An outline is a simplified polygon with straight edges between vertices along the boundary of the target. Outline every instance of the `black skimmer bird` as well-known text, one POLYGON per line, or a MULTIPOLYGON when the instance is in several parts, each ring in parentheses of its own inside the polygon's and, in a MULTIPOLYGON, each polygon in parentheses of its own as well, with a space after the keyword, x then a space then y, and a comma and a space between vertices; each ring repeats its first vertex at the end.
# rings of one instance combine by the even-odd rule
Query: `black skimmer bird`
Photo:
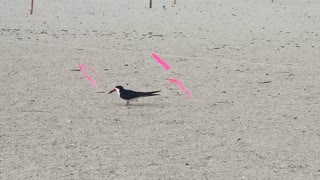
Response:
POLYGON ((108 94, 109 94, 116 91, 120 98, 121 98, 127 101, 126 106, 130 105, 129 104, 129 100, 130 100, 142 97, 155 96, 160 94, 155 94, 161 91, 142 92, 139 92, 125 89, 121 86, 116 86, 115 88, 111 90, 108 94))

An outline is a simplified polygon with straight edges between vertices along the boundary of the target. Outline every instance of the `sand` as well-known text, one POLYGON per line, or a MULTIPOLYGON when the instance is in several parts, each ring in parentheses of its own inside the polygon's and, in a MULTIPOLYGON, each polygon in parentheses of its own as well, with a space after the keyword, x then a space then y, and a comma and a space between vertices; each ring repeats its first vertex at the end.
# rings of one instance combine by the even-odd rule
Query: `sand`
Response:
POLYGON ((0 119, 0 179, 255 179, 320 179, 320 173, 320 60, 320 0, 277 0, 273 2, 266 0, 178 0, 173 8, 171 1, 154 1, 152 10, 148 8, 149 1, 117 1, 105 0, 85 1, 35 0, 33 16, 29 14, 30 2, 0 1, 0 119), (123 108, 125 102, 113 94, 105 94, 118 84, 130 89, 144 91, 161 90, 161 96, 146 98, 132 102, 131 109, 123 108), (77 69, 79 63, 92 66, 96 73, 95 78, 100 88, 98 93, 77 69), (176 78, 182 81, 192 94, 190 99, 174 84, 169 83, 168 78, 176 78), (155 51, 172 66, 172 70, 166 71, 150 56, 155 51))

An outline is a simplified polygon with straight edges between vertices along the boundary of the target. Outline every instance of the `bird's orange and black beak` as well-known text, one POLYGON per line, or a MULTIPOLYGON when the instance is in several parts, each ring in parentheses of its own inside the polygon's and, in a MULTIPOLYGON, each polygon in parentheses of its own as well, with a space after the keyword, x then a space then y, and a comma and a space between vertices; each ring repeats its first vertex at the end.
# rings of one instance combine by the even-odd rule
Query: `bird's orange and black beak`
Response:
POLYGON ((108 94, 109 94, 116 91, 116 89, 115 88, 111 90, 108 94))

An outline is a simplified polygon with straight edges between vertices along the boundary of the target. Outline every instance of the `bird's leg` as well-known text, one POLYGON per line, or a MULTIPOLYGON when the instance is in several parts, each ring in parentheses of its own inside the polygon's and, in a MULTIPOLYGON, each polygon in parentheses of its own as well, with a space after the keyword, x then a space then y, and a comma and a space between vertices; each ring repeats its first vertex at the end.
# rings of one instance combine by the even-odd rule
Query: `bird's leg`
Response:
POLYGON ((127 101, 126 106, 129 106, 129 101, 127 101))

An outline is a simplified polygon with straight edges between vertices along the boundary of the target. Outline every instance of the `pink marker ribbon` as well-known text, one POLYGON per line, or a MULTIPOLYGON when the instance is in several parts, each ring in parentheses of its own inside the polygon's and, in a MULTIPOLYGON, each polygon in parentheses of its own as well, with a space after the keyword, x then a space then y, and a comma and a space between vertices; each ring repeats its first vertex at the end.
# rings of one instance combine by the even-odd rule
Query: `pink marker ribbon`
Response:
POLYGON ((185 92, 187 96, 191 97, 191 94, 187 89, 179 80, 172 78, 169 79, 170 83, 175 83, 185 92))
POLYGON ((155 53, 152 53, 152 55, 156 61, 164 67, 164 69, 168 71, 168 70, 172 67, 163 60, 155 53))
MULTIPOLYGON (((84 64, 79 64, 78 66, 80 70, 82 73, 92 85, 93 86, 95 87, 98 92, 98 88, 99 89, 97 84, 95 80, 88 75, 85 71, 86 68, 84 64)), ((96 74, 92 66, 89 66, 89 69, 95 74, 96 74)))

